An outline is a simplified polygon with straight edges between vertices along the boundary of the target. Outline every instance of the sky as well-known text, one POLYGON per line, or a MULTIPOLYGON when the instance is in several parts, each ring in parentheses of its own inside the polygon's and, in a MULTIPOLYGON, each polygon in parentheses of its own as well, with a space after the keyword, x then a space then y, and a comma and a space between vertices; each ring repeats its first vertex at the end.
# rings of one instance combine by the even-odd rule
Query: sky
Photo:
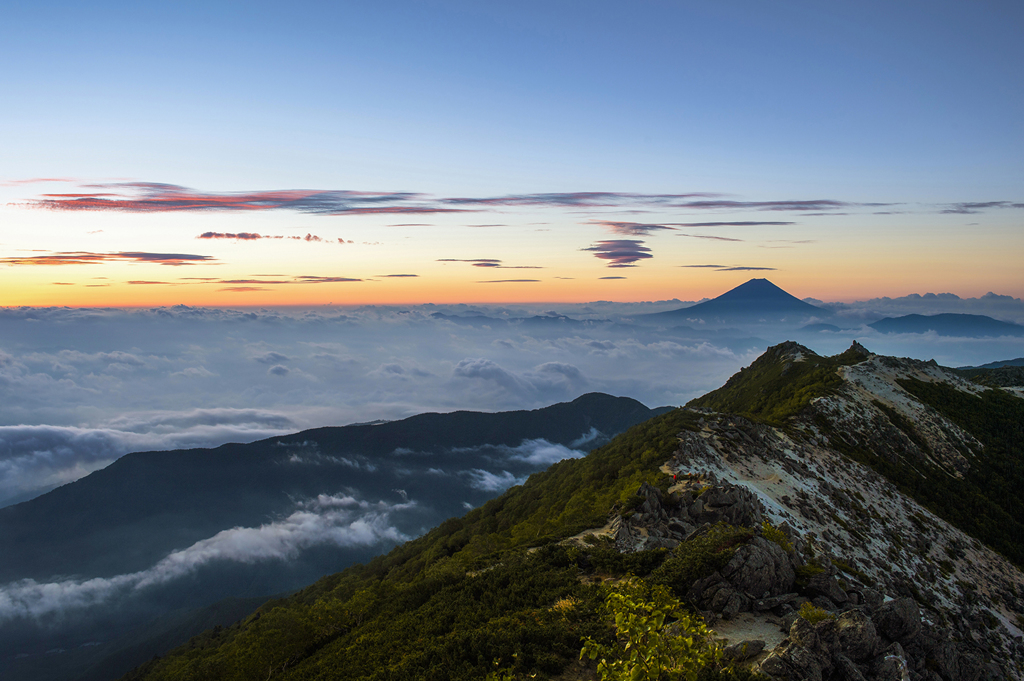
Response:
POLYGON ((6 3, 0 17, 0 398, 0 505, 76 479, 130 451, 219 445, 319 426, 404 417, 424 411, 534 409, 594 390, 633 397, 650 406, 681 404, 718 386, 770 345, 796 336, 821 354, 842 351, 855 338, 875 351, 962 366, 1023 356, 1020 338, 953 340, 933 335, 883 336, 864 325, 886 314, 969 312, 1024 323, 1024 88, 1024 6, 1015 2, 471 2, 410 0, 374 3, 70 2, 6 3), (754 277, 765 277, 795 296, 831 305, 844 329, 802 336, 762 329, 650 329, 621 321, 714 297, 754 277), (580 322, 530 327, 522 318, 565 314, 580 322), (470 326, 440 315, 486 315, 491 320, 470 326))
POLYGON ((1016 2, 735 2, 538 2, 492 3, 409 1, 366 3, 22 3, 5 5, 0 33, 3 95, 0 122, 0 306, 151 307, 165 306, 246 307, 692 300, 713 297, 754 276, 766 276, 796 296, 844 302, 925 292, 1024 297, 1024 91, 1017 85, 1024 60, 1024 8, 1016 2))

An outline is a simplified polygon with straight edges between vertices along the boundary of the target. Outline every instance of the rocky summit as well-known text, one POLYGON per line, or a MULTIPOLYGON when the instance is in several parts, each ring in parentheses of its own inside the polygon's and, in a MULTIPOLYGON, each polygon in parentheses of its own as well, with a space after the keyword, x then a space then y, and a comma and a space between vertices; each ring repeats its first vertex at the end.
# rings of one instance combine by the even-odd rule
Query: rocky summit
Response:
MULTIPOLYGON (((951 477, 963 477, 985 452, 977 438, 901 387, 900 379, 943 384, 972 397, 985 390, 930 362, 876 356, 856 344, 851 351, 863 355, 862 361, 836 369, 844 381, 836 390, 811 400, 808 409, 784 429, 734 415, 702 410, 698 430, 679 433, 679 447, 664 469, 677 481, 665 494, 647 484, 637 491, 646 499, 636 512, 614 524, 616 545, 622 552, 675 547, 719 522, 759 529, 761 534, 740 548, 724 568, 690 586, 688 597, 719 633, 727 636, 732 656, 755 658, 755 668, 770 676, 789 679, 1021 679, 1024 574, 1003 556, 930 511, 873 468, 848 458, 836 444, 859 443, 883 459, 927 466, 951 477), (910 434, 893 423, 914 424, 910 434)), ((815 353, 794 343, 773 349, 774 362, 803 363, 815 353)))
POLYGON ((642 619, 660 611, 678 618, 659 642, 660 665, 630 672, 631 678, 820 681, 968 681, 1024 678, 1024 507, 1024 402, 1015 390, 927 362, 875 355, 857 343, 840 355, 825 358, 791 341, 774 347, 716 391, 634 427, 584 458, 560 462, 494 500, 369 563, 326 578, 295 596, 266 605, 245 621, 197 639, 128 675, 127 679, 223 678, 352 679, 612 679, 608 660, 587 663, 580 651, 651 651, 664 619, 642 619), (609 613, 615 590, 632 584, 633 614, 609 613), (687 662, 667 654, 674 635, 701 649, 687 662), (681 627, 697 613, 711 633, 681 627), (632 620, 645 622, 637 634, 617 627, 632 620))

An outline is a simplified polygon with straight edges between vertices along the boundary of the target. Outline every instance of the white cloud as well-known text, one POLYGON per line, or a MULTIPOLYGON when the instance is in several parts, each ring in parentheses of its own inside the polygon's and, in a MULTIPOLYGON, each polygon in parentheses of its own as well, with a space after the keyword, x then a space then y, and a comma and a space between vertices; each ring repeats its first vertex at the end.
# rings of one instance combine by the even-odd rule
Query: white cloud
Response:
POLYGON ((327 544, 342 547, 371 546, 383 543, 398 543, 409 539, 390 523, 390 514, 410 508, 415 502, 389 505, 383 502, 372 504, 347 496, 320 495, 315 499, 299 503, 295 511, 286 518, 256 527, 237 527, 219 532, 184 549, 173 552, 147 570, 105 578, 43 582, 27 579, 0 586, 0 622, 21 618, 42 619, 71 609, 88 608, 137 591, 185 577, 205 565, 219 561, 247 563, 291 559, 310 547, 327 544))
POLYGON ((461 471, 460 474, 466 476, 469 480, 470 487, 483 491, 490 492, 497 492, 502 491, 512 486, 521 484, 525 481, 527 476, 518 477, 507 471, 502 471, 499 475, 483 469, 470 469, 472 470, 461 471))

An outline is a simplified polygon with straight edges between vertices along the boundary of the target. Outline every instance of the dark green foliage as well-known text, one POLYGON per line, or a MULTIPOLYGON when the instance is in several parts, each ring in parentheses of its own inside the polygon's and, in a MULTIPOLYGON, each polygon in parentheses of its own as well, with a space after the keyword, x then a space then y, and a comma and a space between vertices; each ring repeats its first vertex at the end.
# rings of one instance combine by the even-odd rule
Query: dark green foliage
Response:
MULTIPOLYGON (((832 446, 855 460, 873 468, 894 483, 898 488, 937 515, 998 551, 1019 566, 1024 566, 1024 506, 1019 491, 1024 488, 1024 401, 1000 390, 993 389, 976 396, 962 392, 946 384, 907 379, 898 382, 904 389, 976 437, 985 446, 981 454, 969 456, 970 468, 962 478, 957 478, 925 460, 893 461, 877 455, 866 445, 851 443, 837 434, 826 420, 819 418, 815 424, 828 438, 832 446)), ((904 421, 894 426, 913 429, 904 421)))
POLYGON ((733 375, 724 386, 690 402, 687 406, 704 408, 722 412, 733 413, 774 425, 782 425, 789 418, 803 411, 813 398, 829 394, 843 383, 836 371, 839 367, 858 363, 866 359, 866 355, 853 348, 833 357, 822 357, 794 343, 789 342, 771 348, 748 367, 733 375), (789 355, 798 351, 802 356, 801 361, 793 361, 789 355))
POLYGON ((902 414, 890 406, 877 400, 872 400, 872 404, 886 415, 892 425, 896 427, 900 430, 916 445, 924 452, 928 454, 932 453, 931 448, 926 439, 920 434, 911 421, 902 414))
POLYGON ((697 414, 677 409, 633 428, 583 459, 562 461, 463 517, 446 521, 425 536, 400 546, 387 555, 323 579, 290 598, 268 604, 243 623, 203 637, 133 672, 131 679, 265 678, 273 670, 274 679, 480 679, 500 660, 505 667, 515 658, 514 672, 555 674, 578 657, 582 636, 608 636, 596 613, 595 588, 579 582, 581 572, 646 574, 657 568, 668 554, 664 550, 617 555, 601 542, 582 549, 553 545, 554 541, 606 523, 610 510, 626 508, 643 481, 664 489, 667 482, 659 469, 676 448, 678 431, 696 428, 697 414), (576 598, 580 603, 569 611, 554 609, 554 603, 576 598))
POLYGON ((1024 401, 999 389, 990 389, 977 396, 964 393, 944 384, 907 379, 899 382, 903 388, 981 441, 985 447, 981 455, 974 457, 964 479, 951 481, 953 496, 942 498, 935 494, 930 501, 934 511, 1001 552, 1019 565, 1024 565, 1024 501, 1020 495, 1024 485, 1024 401))
POLYGON ((680 598, 685 596, 693 582, 708 576, 725 566, 732 557, 738 547, 750 540, 754 535, 754 531, 749 528, 732 526, 724 523, 718 523, 702 534, 679 544, 659 567, 651 572, 650 583, 670 586, 680 598))
POLYGON ((1016 365, 991 368, 956 369, 952 370, 968 379, 980 384, 993 387, 1024 386, 1024 366, 1016 365))

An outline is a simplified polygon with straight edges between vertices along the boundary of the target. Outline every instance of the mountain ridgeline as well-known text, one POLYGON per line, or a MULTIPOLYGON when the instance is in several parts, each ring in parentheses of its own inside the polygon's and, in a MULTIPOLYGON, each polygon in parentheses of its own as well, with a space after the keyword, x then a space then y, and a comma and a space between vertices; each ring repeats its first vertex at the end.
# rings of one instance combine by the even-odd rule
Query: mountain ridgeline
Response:
POLYGON ((632 427, 584 458, 561 461, 459 518, 451 519, 385 555, 320 580, 290 597, 270 601, 242 622, 195 637, 186 645, 131 672, 124 679, 421 679, 608 678, 609 661, 637 659, 689 632, 690 655, 662 655, 653 669, 635 671, 633 678, 901 680, 1023 679, 1024 547, 1019 490, 1024 488, 1024 401, 1011 390, 974 383, 934 363, 874 355, 857 344, 836 357, 822 357, 792 342, 773 347, 716 392, 632 427), (608 656, 600 665, 579 660, 583 648, 608 656), (620 628, 639 616, 643 634, 620 628), (701 619, 715 632, 707 639, 694 618, 701 619), (645 619, 655 612, 668 613, 668 619, 645 619))

